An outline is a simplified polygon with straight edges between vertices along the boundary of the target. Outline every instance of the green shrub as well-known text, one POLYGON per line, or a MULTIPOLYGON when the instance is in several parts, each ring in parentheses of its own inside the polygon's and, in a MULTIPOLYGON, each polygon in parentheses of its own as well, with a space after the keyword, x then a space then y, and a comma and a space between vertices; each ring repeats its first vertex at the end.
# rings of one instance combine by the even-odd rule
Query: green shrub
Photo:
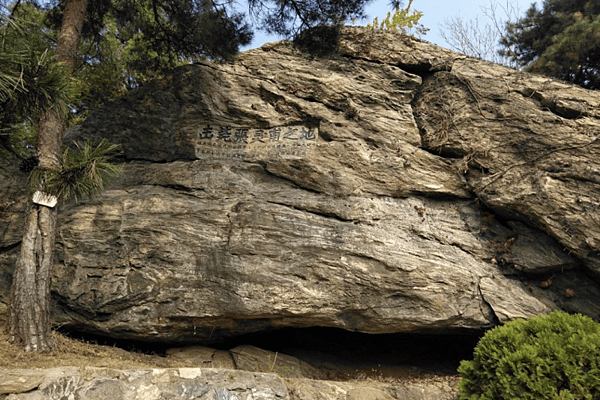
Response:
POLYGON ((473 361, 462 361, 458 370, 461 375, 459 399, 477 400, 524 399, 538 400, 545 399, 575 399, 600 400, 600 324, 588 317, 577 314, 571 315, 554 310, 551 314, 523 320, 516 320, 495 328, 485 334, 476 347, 473 361))
POLYGON ((414 11, 410 14, 410 8, 414 0, 409 0, 409 3, 406 8, 402 9, 397 6, 393 15, 388 11, 386 18, 380 22, 377 16, 373 21, 373 24, 367 24, 367 28, 385 30, 407 34, 414 30, 418 36, 425 35, 429 29, 420 24, 419 21, 424 14, 420 11, 414 11))

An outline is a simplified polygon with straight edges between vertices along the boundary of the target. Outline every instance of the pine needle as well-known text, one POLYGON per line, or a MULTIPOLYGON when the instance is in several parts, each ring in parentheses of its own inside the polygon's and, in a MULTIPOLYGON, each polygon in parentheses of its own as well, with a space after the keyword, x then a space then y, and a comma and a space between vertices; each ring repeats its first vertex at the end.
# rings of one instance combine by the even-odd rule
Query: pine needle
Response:
POLYGON ((67 147, 62 156, 59 170, 46 170, 38 169, 34 170, 31 180, 34 189, 42 187, 45 192, 52 194, 63 200, 73 199, 77 201, 84 197, 96 195, 101 192, 110 181, 121 173, 122 167, 109 161, 120 154, 120 146, 109 142, 103 138, 95 147, 89 140, 83 143, 74 142, 75 150, 67 147))

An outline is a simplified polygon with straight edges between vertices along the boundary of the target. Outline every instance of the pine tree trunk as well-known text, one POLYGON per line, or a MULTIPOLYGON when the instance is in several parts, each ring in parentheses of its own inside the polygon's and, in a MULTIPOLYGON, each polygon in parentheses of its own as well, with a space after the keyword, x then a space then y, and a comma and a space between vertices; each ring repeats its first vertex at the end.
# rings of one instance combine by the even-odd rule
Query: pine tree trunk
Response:
MULTIPOLYGON (((50 288, 54 249, 57 226, 57 209, 33 203, 28 212, 25 229, 19 256, 16 263, 11 292, 8 333, 11 342, 21 345, 27 351, 46 351, 53 347, 50 322, 50 288)), ((67 0, 56 50, 57 60, 67 64, 73 72, 75 65, 78 45, 87 6, 87 0, 67 0)), ((65 119, 54 110, 50 109, 44 112, 39 120, 37 145, 39 161, 38 169, 55 169, 59 166, 65 119)))
POLYGON ((52 348, 52 337, 50 329, 49 312, 50 286, 51 281, 50 277, 53 261, 53 253, 56 227, 57 213, 56 209, 34 204, 29 210, 26 220, 25 234, 21 244, 20 254, 15 266, 11 291, 11 300, 9 318, 9 340, 20 345, 27 351, 35 351, 42 352, 52 348))

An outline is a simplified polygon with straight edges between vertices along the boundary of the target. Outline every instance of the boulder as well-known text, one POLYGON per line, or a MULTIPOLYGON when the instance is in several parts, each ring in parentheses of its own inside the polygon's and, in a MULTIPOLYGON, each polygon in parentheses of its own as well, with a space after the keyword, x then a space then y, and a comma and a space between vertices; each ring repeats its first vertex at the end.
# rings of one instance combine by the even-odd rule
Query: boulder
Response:
MULTIPOLYGON (((98 110, 66 136, 70 140, 106 138, 123 146, 125 172, 99 198, 61 205, 53 281, 56 322, 70 329, 121 338, 174 343, 213 343, 249 333, 288 327, 332 327, 367 333, 425 332, 429 333, 476 332, 516 318, 526 318, 559 308, 600 318, 600 209, 599 205, 600 93, 462 56, 417 39, 391 33, 344 27, 338 53, 316 58, 283 41, 245 52, 230 64, 200 63, 179 68, 163 80, 151 82, 98 110), (556 284, 539 287, 551 277, 556 284)), ((0 261, 4 298, 21 236, 22 214, 27 202, 23 186, 25 180, 7 160, 2 160, 0 200, 0 261)))
POLYGON ((194 365, 196 367, 211 368, 236 369, 236 365, 230 352, 226 350, 221 350, 200 346, 185 346, 187 347, 171 348, 166 351, 167 358, 176 362, 180 361, 194 365))
POLYGON ((308 363, 292 356, 262 349, 249 345, 242 345, 229 350, 234 360, 237 369, 260 372, 273 373, 286 378, 299 378, 326 379, 327 375, 326 371, 321 371, 308 363))
POLYGON ((431 382, 427 384, 420 383, 407 383, 400 385, 394 385, 372 382, 368 385, 359 383, 309 380, 287 379, 285 381, 292 400, 395 400, 450 400, 455 399, 458 392, 456 385, 457 381, 447 382, 431 382))
POLYGON ((39 371, 31 370, 25 371, 0 371, 0 395, 27 392, 38 388, 45 378, 44 374, 39 371))

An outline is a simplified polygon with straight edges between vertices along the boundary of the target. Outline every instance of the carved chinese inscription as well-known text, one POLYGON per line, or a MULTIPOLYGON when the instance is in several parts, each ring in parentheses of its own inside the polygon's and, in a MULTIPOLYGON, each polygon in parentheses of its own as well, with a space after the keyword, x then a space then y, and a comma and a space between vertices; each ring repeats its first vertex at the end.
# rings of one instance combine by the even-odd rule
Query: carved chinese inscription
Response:
POLYGON ((284 158, 294 158, 304 156, 309 147, 317 141, 317 129, 303 126, 295 126, 277 127, 269 129, 258 129, 241 127, 217 126, 208 124, 199 126, 196 133, 197 137, 196 154, 199 158, 210 158, 240 160, 284 158))

